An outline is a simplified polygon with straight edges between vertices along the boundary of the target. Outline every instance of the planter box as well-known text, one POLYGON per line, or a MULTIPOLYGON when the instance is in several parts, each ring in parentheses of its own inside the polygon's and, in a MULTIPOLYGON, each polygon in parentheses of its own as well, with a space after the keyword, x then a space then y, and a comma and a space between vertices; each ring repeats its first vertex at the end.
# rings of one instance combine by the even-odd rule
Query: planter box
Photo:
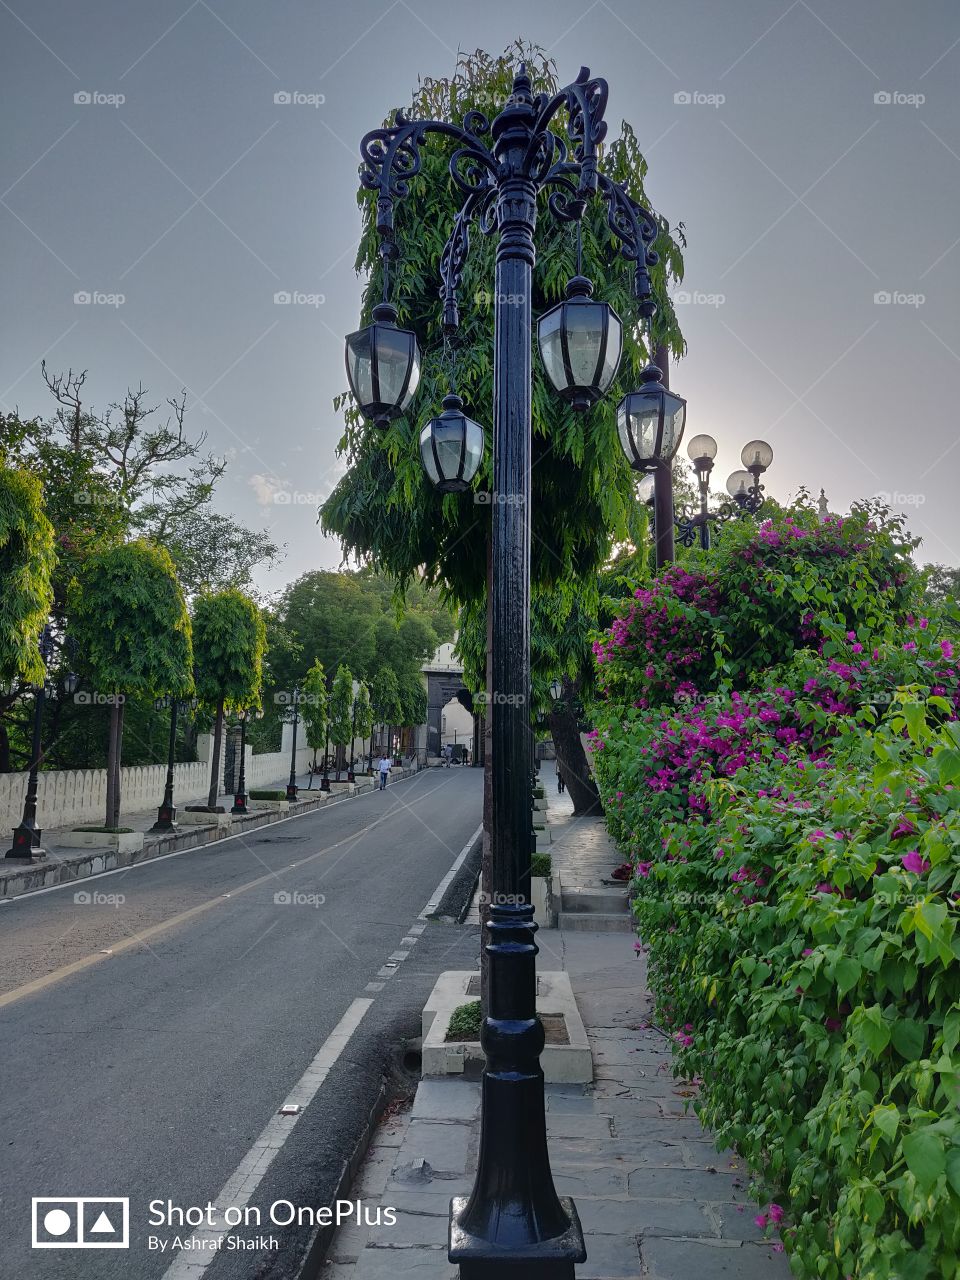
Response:
POLYGON ((290 802, 286 800, 254 800, 252 799, 248 801, 248 810, 252 813, 262 809, 274 811, 282 813, 287 813, 290 808, 290 802))
MULTIPOLYGON (((477 997, 475 990, 480 975, 474 971, 447 971, 440 976, 422 1012, 422 1077, 480 1073, 485 1058, 479 1041, 445 1041, 451 1015, 457 1007, 477 997)), ((586 1032, 577 1007, 568 975, 564 972, 542 972, 538 974, 537 1011, 542 1018, 563 1028, 565 1043, 547 1043, 541 1056, 541 1064, 547 1083, 591 1083, 593 1079, 592 1056, 586 1032)))
POLYGON ((228 829, 232 824, 232 817, 230 813, 219 813, 201 810, 200 811, 185 809, 178 814, 178 825, 207 826, 215 826, 218 831, 228 829))
POLYGON ((144 848, 144 836, 142 832, 119 833, 73 830, 57 834, 55 844, 70 848, 88 848, 126 853, 139 852, 144 848))

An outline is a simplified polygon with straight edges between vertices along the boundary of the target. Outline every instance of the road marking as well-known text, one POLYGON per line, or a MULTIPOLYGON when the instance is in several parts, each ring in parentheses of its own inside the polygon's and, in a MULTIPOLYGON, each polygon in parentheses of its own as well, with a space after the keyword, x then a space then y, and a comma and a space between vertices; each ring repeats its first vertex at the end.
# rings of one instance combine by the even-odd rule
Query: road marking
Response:
MULTIPOLYGON (((418 919, 425 922, 434 913, 449 885, 460 868, 477 839, 482 835, 483 827, 482 823, 471 836, 457 857, 450 869, 438 885, 431 898, 419 915, 418 919)), ((416 932, 416 925, 407 931, 411 933, 416 932)))
MULTIPOLYGON (((274 822, 213 841, 205 845, 199 845, 146 859, 136 863, 72 880, 56 885, 30 891, 10 897, 0 898, 0 905, 15 904, 33 897, 57 892, 64 889, 77 887, 110 876, 127 874, 133 871, 150 867, 162 861, 221 846, 234 840, 255 837, 257 832, 273 828, 284 823, 318 815, 322 812, 351 800, 364 798, 364 794, 358 792, 299 813, 280 818, 274 822)), ((426 771, 424 770, 398 782, 417 780, 426 771)), ((375 821, 382 821, 389 815, 385 814, 375 821)), ((425 796, 437 788, 433 787, 425 796)), ((370 791, 370 795, 378 793, 370 791)))
POLYGON ((241 1208, 250 1202, 270 1165, 289 1137, 294 1127, 317 1093, 374 1001, 370 999, 357 998, 353 1001, 285 1101, 282 1107, 298 1107, 296 1114, 272 1116, 258 1138, 214 1200, 216 1225, 196 1231, 164 1275, 163 1280, 190 1280, 203 1274, 218 1255, 218 1246, 229 1229, 223 1221, 222 1214, 227 1207, 241 1208))
MULTIPOLYGON (((141 945, 160 934, 210 910, 230 898, 239 896, 266 883, 280 878, 283 870, 270 872, 234 889, 230 894, 218 893, 208 900, 143 930, 116 944, 108 951, 98 951, 61 967, 0 995, 0 1010, 27 996, 33 995, 62 980, 103 961, 106 957, 118 955, 141 945)), ((355 842, 395 814, 391 811, 381 815, 358 831, 302 859, 299 865, 303 867, 345 845, 355 842)), ((420 797, 424 798, 444 784, 440 782, 420 797)))

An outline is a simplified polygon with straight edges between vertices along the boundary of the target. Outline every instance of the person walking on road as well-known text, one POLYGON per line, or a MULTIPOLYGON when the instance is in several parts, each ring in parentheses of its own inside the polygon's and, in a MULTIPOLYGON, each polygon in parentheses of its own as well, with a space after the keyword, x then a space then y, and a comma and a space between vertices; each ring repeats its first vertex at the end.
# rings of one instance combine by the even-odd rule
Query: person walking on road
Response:
POLYGON ((385 789, 387 785, 387 781, 391 766, 391 763, 386 754, 382 754, 378 764, 379 778, 379 791, 385 789))
POLYGON ((557 786, 558 794, 563 794, 565 788, 565 784, 562 772, 558 763, 557 768, 557 786))

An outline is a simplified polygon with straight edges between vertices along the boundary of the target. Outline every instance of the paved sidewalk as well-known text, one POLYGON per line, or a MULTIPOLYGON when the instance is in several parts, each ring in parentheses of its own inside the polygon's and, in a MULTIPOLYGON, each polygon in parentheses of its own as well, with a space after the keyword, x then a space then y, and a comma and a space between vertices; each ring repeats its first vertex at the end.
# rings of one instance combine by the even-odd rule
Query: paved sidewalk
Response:
MULTIPOLYGON (((546 1094, 551 1163, 558 1194, 574 1196, 585 1233, 588 1258, 577 1270, 578 1280, 789 1280, 790 1268, 754 1224, 755 1205, 746 1195, 747 1172, 730 1153, 718 1154, 693 1112, 683 1110, 696 1088, 672 1077, 670 1043, 646 1021, 653 1000, 647 989, 645 957, 636 958, 630 933, 542 930, 538 935, 541 967, 568 971, 595 1056, 593 1086, 548 1085, 546 1094)), ((479 1084, 463 1080, 440 1079, 420 1083, 412 1111, 382 1124, 351 1195, 363 1201, 375 1221, 377 1206, 397 1209, 396 1226, 347 1226, 333 1237, 323 1280, 377 1280, 416 1277, 426 1280, 454 1280, 458 1272, 445 1258, 449 1197, 470 1192, 479 1139, 479 1084)), ((568 884, 571 874, 595 886, 619 860, 600 820, 575 820, 567 797, 556 797, 555 784, 546 767, 541 771, 550 802, 549 816, 560 828, 550 849, 568 884)))

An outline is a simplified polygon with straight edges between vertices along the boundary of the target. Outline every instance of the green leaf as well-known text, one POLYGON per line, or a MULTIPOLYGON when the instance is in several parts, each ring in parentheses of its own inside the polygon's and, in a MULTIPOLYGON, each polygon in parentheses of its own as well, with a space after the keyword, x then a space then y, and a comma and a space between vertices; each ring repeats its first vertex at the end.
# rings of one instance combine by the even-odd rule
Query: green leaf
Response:
POLYGON ((841 997, 849 991, 860 981, 863 971, 860 962, 850 957, 844 957, 836 964, 835 977, 839 994, 841 997))
POLYGON ((925 1026, 914 1019, 901 1018, 894 1024, 892 1032, 892 1043, 899 1053, 909 1061, 916 1061, 921 1057, 925 1038, 925 1026))
POLYGON ((938 1178, 946 1172, 946 1154, 941 1136, 927 1128, 910 1133, 902 1139, 902 1149, 908 1167, 924 1190, 931 1188, 938 1178))

